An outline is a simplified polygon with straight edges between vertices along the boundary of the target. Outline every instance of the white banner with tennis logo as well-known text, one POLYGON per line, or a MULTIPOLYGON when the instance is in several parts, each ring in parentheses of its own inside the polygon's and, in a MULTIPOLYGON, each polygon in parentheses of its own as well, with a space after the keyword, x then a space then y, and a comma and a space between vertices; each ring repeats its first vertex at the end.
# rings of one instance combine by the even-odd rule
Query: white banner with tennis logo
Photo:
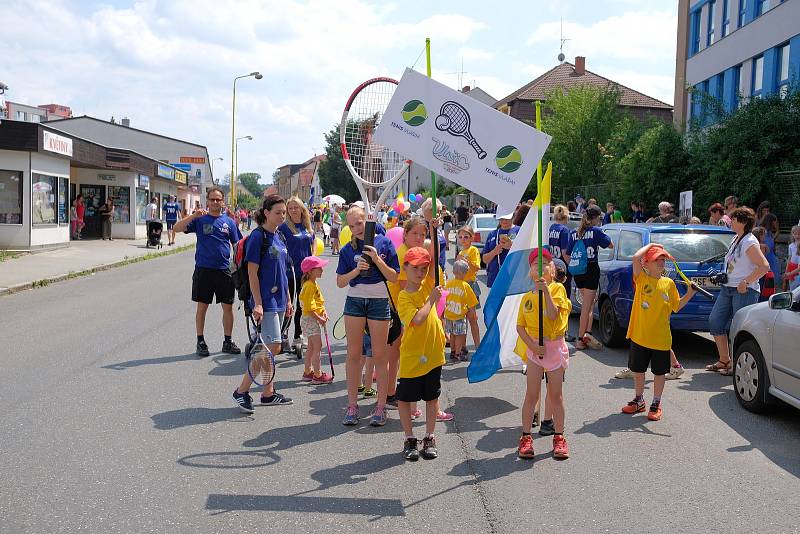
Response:
POLYGON ((551 137, 466 95, 433 80, 411 69, 406 70, 374 134, 374 142, 382 144, 454 182, 498 204, 498 214, 514 211, 530 181, 535 175, 536 166, 550 143, 551 137))

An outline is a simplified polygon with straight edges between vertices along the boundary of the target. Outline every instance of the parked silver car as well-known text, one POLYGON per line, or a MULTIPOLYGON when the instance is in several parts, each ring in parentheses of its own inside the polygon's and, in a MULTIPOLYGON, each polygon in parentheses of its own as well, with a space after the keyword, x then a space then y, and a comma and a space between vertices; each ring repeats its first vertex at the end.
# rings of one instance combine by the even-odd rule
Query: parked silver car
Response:
POLYGON ((764 412, 776 398, 800 410, 800 323, 800 287, 791 292, 779 293, 771 296, 768 301, 743 308, 736 313, 733 319, 730 332, 734 370, 734 388, 737 399, 744 408, 753 412, 764 412))
POLYGON ((497 228, 499 221, 495 218, 495 214, 488 213, 486 214, 473 214, 467 221, 464 226, 471 228, 474 232, 473 245, 477 247, 482 254, 485 243, 488 234, 497 228))

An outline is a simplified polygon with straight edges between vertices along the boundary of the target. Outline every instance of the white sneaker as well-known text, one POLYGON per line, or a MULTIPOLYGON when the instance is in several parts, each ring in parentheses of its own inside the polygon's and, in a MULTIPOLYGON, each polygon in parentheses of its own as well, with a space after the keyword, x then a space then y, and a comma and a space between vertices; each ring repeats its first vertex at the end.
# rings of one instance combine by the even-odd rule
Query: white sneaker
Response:
POLYGON ((671 367, 670 372, 664 377, 668 380, 670 380, 679 379, 681 375, 686 371, 683 367, 671 367))
POLYGON ((604 347, 599 341, 590 334, 584 334, 583 343, 589 348, 595 350, 600 350, 604 347))
POLYGON ((620 379, 630 379, 634 377, 634 373, 628 368, 625 368, 614 375, 615 378, 620 379))

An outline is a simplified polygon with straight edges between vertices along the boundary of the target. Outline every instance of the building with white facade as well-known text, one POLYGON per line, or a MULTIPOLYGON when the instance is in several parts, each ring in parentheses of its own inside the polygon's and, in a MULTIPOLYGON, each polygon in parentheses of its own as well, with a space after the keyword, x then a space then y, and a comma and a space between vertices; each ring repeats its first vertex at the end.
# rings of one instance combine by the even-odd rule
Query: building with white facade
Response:
POLYGON ((713 104, 726 112, 731 112, 749 98, 758 98, 774 94, 785 94, 800 77, 800 0, 679 0, 676 68, 674 121, 678 130, 685 131, 693 121, 707 127, 716 121, 716 114, 709 109, 713 104))

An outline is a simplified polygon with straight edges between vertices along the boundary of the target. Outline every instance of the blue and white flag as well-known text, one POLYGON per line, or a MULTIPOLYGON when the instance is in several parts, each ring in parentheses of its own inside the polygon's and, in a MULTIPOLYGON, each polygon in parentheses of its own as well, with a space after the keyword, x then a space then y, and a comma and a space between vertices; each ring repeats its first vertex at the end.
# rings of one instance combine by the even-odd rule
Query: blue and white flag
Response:
POLYGON ((541 202, 543 218, 542 238, 546 247, 549 232, 550 214, 551 165, 549 165, 542 181, 542 189, 537 197, 512 245, 509 253, 503 263, 490 291, 483 309, 486 332, 468 367, 467 375, 470 383, 480 382, 489 378, 499 369, 521 365, 523 361, 514 351, 519 336, 516 330, 517 318, 520 303, 525 293, 535 289, 530 277, 529 254, 537 246, 539 213, 537 209, 541 202))

